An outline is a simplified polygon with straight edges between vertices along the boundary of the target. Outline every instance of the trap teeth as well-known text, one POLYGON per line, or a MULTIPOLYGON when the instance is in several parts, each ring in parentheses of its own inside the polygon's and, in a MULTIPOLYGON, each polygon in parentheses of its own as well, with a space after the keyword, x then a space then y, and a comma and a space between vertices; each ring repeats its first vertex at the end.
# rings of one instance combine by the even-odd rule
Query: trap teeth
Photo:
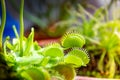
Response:
POLYGON ((86 65, 89 61, 90 60, 89 57, 87 50, 86 50, 82 48, 72 48, 70 52, 68 52, 68 55, 73 55, 79 58, 83 61, 83 65, 86 65))
POLYGON ((61 43, 63 47, 68 48, 77 47, 81 47, 79 48, 83 47, 84 43, 85 45, 85 40, 83 36, 78 33, 75 32, 77 31, 71 31, 73 32, 69 32, 64 35, 61 40, 61 43))
POLYGON ((48 44, 44 47, 52 46, 59 47, 60 47, 60 44, 55 42, 52 42, 48 44))

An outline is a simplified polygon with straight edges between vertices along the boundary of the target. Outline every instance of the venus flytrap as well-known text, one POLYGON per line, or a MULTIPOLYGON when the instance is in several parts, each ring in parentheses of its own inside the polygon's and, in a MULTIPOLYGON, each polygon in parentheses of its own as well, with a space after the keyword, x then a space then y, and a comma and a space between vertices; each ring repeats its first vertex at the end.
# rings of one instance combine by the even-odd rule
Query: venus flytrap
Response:
POLYGON ((89 57, 86 51, 82 50, 78 48, 73 48, 70 52, 69 51, 67 56, 65 56, 65 62, 71 63, 76 65, 77 68, 77 64, 78 66, 78 67, 82 65, 82 66, 86 66, 86 63, 87 65, 89 61, 89 57), (68 57, 75 57, 70 59, 71 58, 68 57), (77 59, 78 59, 78 60, 77 61, 77 59), (77 62, 78 61, 80 62, 77 62), (79 63, 80 64, 78 64, 78 63, 79 63))
MULTIPOLYGON (((67 64, 60 64, 55 66, 54 65, 53 70, 54 70, 58 72, 58 74, 63 75, 63 78, 61 77, 63 80, 74 80, 75 75, 76 77, 75 67, 74 69, 73 65, 67 64)), ((53 76, 56 77, 58 76, 53 76)), ((58 78, 57 80, 59 80, 58 78)), ((60 80, 61 80, 61 79, 60 78, 60 80)))
POLYGON ((66 56, 65 54, 65 58, 64 58, 66 63, 74 64, 77 68, 77 65, 79 67, 85 65, 89 62, 89 56, 88 56, 86 51, 82 49, 81 49, 85 43, 85 40, 83 36, 81 35, 79 35, 81 34, 74 31, 72 32, 68 32, 70 33, 65 34, 61 40, 61 45, 66 49, 72 48, 71 51, 68 52, 66 56))
MULTIPOLYGON (((61 45, 59 43, 53 43, 48 45, 49 45, 42 48, 40 48, 36 50, 34 48, 32 48, 32 51, 31 52, 32 54, 31 55, 24 55, 24 53, 23 54, 24 56, 21 57, 19 55, 16 54, 16 57, 15 57, 16 59, 15 59, 16 61, 15 61, 18 66, 18 68, 19 69, 18 72, 20 72, 21 76, 27 78, 24 76, 26 74, 28 76, 29 75, 28 79, 31 78, 31 80, 36 80, 36 77, 33 77, 31 75, 33 75, 33 73, 37 75, 43 75, 44 74, 44 72, 41 73, 41 72, 39 72, 39 67, 43 67, 45 70, 47 69, 48 71, 47 73, 49 73, 49 76, 50 74, 53 74, 49 72, 49 70, 53 70, 54 71, 54 70, 57 71, 61 75, 65 76, 65 80, 68 80, 69 79, 69 80, 73 80, 74 77, 75 77, 76 74, 75 74, 75 69, 76 67, 85 66, 89 62, 89 58, 87 54, 88 53, 79 48, 82 48, 81 46, 83 46, 83 44, 85 44, 85 42, 83 43, 82 42, 84 41, 83 36, 82 39, 83 39, 83 41, 81 41, 78 37, 76 39, 78 39, 77 41, 78 41, 78 43, 80 47, 78 47, 78 45, 76 45, 77 44, 77 42, 75 44, 73 43, 73 45, 70 45, 70 47, 68 46, 65 48, 61 45), (64 51, 65 49, 72 48, 71 51, 68 52, 68 51, 66 55, 64 55, 64 51), (71 77, 68 77, 67 75, 72 75, 71 77), (22 69, 23 66, 25 69, 22 69), (61 68, 58 70, 59 67, 61 68), (41 52, 39 53, 39 51, 41 52), (38 70, 38 72, 36 72, 38 70), (28 66, 28 65, 30 65, 28 66), (37 65, 35 66, 35 65, 37 65), (31 66, 29 67, 29 66, 31 66), (68 67, 68 66, 70 66, 68 67), (69 71, 69 70, 71 70, 69 71), (21 71, 23 71, 21 72, 21 71), (74 48, 75 47, 75 48, 74 48), (78 47, 78 48, 77 47, 78 47), (42 50, 43 49, 43 50, 42 50), (41 51, 40 50, 41 50, 41 51), (35 52, 35 53, 34 52, 35 52), (34 53, 34 54, 33 53, 34 53), (35 54, 36 54, 36 55, 35 54), (34 55, 35 55, 35 56, 34 55), (63 66, 63 67, 62 67, 63 66), (70 68, 70 69, 69 69, 70 68), (65 72, 65 73, 64 72, 65 72), (23 74, 24 74, 24 75, 23 74)), ((62 38, 61 43, 62 43, 62 40, 63 40, 63 43, 64 43, 68 45, 68 43, 65 42, 65 41, 70 41, 70 42, 72 41, 75 42, 76 40, 75 39, 71 39, 71 37, 74 37, 74 35, 73 34, 75 34, 75 37, 77 35, 77 36, 82 36, 80 34, 76 34, 76 33, 69 33, 69 34, 67 34, 66 36, 69 35, 69 37, 66 37, 66 40, 64 40, 62 38), (72 35, 70 36, 70 35, 72 35), (67 39, 69 39, 67 40, 67 39)), ((20 50, 15 50, 11 52, 13 52, 16 51, 15 53, 17 53, 17 51, 20 51, 20 50)), ((26 42, 28 41, 29 42, 29 40, 26 39, 24 40, 26 42)), ((16 44, 12 46, 18 46, 16 44)), ((36 43, 35 43, 35 46, 38 46, 38 45, 36 45, 36 43)), ((37 76, 39 80, 40 77, 37 76)), ((19 44, 19 41, 16 43, 19 44)), ((33 37, 30 37, 30 38, 33 38, 33 37)), ((34 45, 34 42, 33 42, 33 45, 34 45)), ((43 77, 45 77, 45 75, 43 77)), ((65 37, 62 37, 65 38, 65 37)), ((24 47, 23 50, 24 50, 24 47)), ((32 40, 30 39, 30 40, 32 40)), ((31 46, 29 45, 29 46, 31 46)), ((18 48, 18 49, 20 49, 18 48)), ((29 52, 28 53, 29 54, 29 52)), ((31 36, 31 35, 30 35, 31 36)), ((29 38, 28 38, 29 39, 29 38)), ((33 46, 32 46, 33 47, 33 46)), ((12 54, 12 53, 11 53, 12 54)), ((13 63, 14 64, 14 63, 13 63)), ((55 77, 55 76, 54 76, 55 77)), ((56 76, 57 77, 57 76, 56 76)), ((42 79, 42 78, 41 78, 42 79)), ((43 79, 44 80, 44 79, 43 79)), ((45 79, 46 80, 46 79, 45 79)), ((48 80, 49 80, 49 79, 48 80)))
MULTIPOLYGON (((41 47, 37 44, 39 43, 34 42, 34 29, 31 29, 31 32, 27 39, 23 36, 24 30, 23 18, 23 14, 24 0, 21 0, 20 19, 20 37, 18 34, 16 30, 15 26, 13 26, 14 32, 15 32, 16 38, 14 38, 12 43, 11 43, 7 40, 5 41, 4 46, 4 51, 5 53, 4 58, 8 67, 13 68, 15 76, 19 77, 18 78, 17 80, 39 80, 51 80, 53 77, 58 80, 60 79, 67 80, 74 80, 74 78, 76 75, 75 68, 81 67, 82 66, 86 66, 87 63, 88 65, 89 59, 89 55, 88 57, 87 52, 82 49, 81 49, 85 43, 85 40, 83 36, 78 33, 74 32, 70 32, 64 35, 61 40, 61 43, 53 43, 46 45, 48 46, 41 47), (65 50, 68 50, 66 49, 72 49, 69 51, 65 53, 65 50)), ((1 80, 4 79, 0 77, 1 80)), ((4 78, 7 79, 7 77, 4 78)), ((14 78, 11 79, 14 80, 14 78)))
POLYGON ((85 40, 83 36, 76 32, 68 32, 70 33, 66 33, 63 37, 61 43, 62 46, 66 48, 77 47, 81 47, 79 48, 83 47, 84 43, 85 45, 85 40), (73 41, 74 41, 74 42, 73 43, 73 41))
POLYGON ((43 54, 44 56, 49 56, 54 58, 54 57, 63 57, 64 56, 63 50, 59 43, 52 43, 52 44, 50 44, 44 48, 43 54), (55 52, 57 52, 55 53, 55 52), (53 54, 52 54, 53 53, 53 54), (55 55, 56 54, 56 55, 55 55))

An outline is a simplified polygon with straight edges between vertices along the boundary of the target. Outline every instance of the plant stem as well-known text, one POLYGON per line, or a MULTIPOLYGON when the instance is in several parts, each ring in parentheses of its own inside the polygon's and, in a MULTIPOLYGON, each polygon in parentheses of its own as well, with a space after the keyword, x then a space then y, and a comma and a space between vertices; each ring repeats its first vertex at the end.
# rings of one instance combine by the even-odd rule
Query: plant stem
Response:
POLYGON ((21 0, 20 9, 20 56, 24 55, 23 54, 23 47, 22 49, 23 45, 23 41, 22 43, 24 34, 24 28, 23 15, 24 4, 24 0, 21 0))
POLYGON ((109 12, 107 4, 107 1, 105 0, 106 1, 105 4, 106 2, 105 9, 105 18, 106 22, 109 21, 109 12))
POLYGON ((113 78, 115 74, 116 65, 115 62, 115 58, 114 60, 115 56, 114 54, 116 53, 111 52, 113 53, 109 52, 108 56, 109 55, 110 66, 109 64, 109 78, 113 78))
POLYGON ((2 17, 0 29, 0 51, 2 51, 2 41, 3 33, 5 25, 6 19, 6 11, 5 0, 1 0, 2 13, 2 17))
POLYGON ((102 63, 104 63, 104 59, 106 54, 106 50, 103 50, 103 53, 102 53, 98 62, 98 69, 102 72, 103 72, 103 68, 104 64, 102 63))

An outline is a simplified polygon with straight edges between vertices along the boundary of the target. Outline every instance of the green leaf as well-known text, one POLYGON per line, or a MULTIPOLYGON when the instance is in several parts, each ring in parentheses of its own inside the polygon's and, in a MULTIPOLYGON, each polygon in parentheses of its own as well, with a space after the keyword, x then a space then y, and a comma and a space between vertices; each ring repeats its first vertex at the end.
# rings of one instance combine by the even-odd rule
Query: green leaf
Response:
POLYGON ((88 55, 86 51, 78 48, 72 48, 74 49, 70 51, 65 57, 65 62, 74 64, 79 67, 82 66, 80 65, 86 66, 87 63, 88 65, 89 60, 90 60, 88 55))
POLYGON ((48 46, 44 48, 43 55, 53 57, 51 58, 59 57, 63 57, 64 55, 63 50, 59 44, 57 43, 53 44, 51 44, 48 46))
POLYGON ((56 71, 58 71, 59 74, 64 76, 65 78, 65 80, 74 80, 74 78, 76 75, 75 70, 73 66, 68 64, 60 64, 52 68, 56 71))
POLYGON ((99 69, 102 73, 103 72, 104 66, 104 61, 106 53, 106 50, 104 50, 102 54, 101 53, 98 63, 97 67, 98 65, 98 71, 99 69))
POLYGON ((67 55, 67 57, 66 55, 64 59, 65 63, 74 65, 76 67, 81 67, 79 66, 83 65, 83 63, 82 59, 76 56, 72 55, 67 55))
POLYGON ((28 68, 28 69, 22 72, 21 74, 25 79, 30 80, 50 80, 50 76, 48 72, 42 68, 28 68))
POLYGON ((43 56, 41 55, 35 55, 28 57, 29 56, 17 57, 16 56, 16 61, 18 65, 23 66, 33 64, 38 64, 43 60, 43 56))
POLYGON ((78 33, 70 32, 72 33, 67 33, 67 34, 63 36, 61 42, 63 47, 67 48, 76 47, 81 47, 79 48, 83 47, 84 43, 85 45, 85 40, 83 36, 78 33))
POLYGON ((34 49, 35 50, 40 50, 42 48, 37 44, 39 43, 35 42, 33 43, 34 49))
POLYGON ((15 25, 13 25, 13 29, 16 37, 19 38, 19 34, 18 33, 15 25))
POLYGON ((10 50, 14 50, 14 47, 10 42, 6 41, 6 45, 10 50))
POLYGON ((23 53, 24 56, 29 55, 30 55, 29 52, 33 44, 34 35, 34 31, 32 27, 32 31, 26 41, 26 42, 25 46, 26 45, 25 51, 23 53))
POLYGON ((50 57, 44 57, 41 63, 40 62, 41 66, 46 66, 48 63, 50 59, 50 57))

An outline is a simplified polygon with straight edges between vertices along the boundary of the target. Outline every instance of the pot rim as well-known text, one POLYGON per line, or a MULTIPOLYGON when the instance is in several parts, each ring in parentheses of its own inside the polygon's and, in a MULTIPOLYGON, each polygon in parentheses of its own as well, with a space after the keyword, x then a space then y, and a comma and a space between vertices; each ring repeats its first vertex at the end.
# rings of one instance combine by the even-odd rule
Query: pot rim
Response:
POLYGON ((120 80, 120 79, 116 79, 108 78, 97 78, 84 76, 77 76, 76 75, 75 80, 120 80))

